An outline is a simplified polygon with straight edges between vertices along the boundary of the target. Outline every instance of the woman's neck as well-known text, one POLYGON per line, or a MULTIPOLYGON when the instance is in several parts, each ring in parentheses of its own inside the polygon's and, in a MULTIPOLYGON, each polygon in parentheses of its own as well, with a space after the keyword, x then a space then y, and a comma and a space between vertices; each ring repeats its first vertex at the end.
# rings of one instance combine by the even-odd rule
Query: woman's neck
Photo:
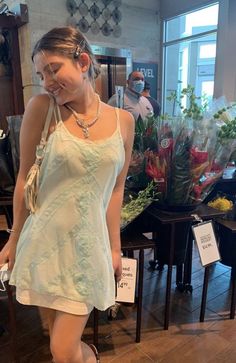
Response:
POLYGON ((68 102, 68 105, 79 115, 83 115, 83 118, 89 118, 92 113, 93 115, 97 108, 97 104, 98 100, 97 95, 94 90, 95 89, 89 89, 88 91, 83 93, 83 95, 76 99, 70 102, 68 102))

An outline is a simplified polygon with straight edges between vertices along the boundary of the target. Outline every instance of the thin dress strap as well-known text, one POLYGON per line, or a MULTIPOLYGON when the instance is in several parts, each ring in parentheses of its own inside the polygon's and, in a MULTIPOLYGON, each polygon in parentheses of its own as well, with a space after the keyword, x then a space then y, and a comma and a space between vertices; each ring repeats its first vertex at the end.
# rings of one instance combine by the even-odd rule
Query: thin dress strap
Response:
POLYGON ((117 130, 120 131, 120 118, 119 115, 120 117, 119 108, 116 107, 115 109, 117 124, 117 130))

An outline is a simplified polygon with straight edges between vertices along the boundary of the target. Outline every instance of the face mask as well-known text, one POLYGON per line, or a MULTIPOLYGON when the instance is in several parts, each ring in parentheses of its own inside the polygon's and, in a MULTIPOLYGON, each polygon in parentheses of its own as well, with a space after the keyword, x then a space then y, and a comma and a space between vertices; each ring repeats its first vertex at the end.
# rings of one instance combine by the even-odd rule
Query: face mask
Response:
POLYGON ((144 81, 140 80, 136 81, 132 81, 132 90, 133 90, 138 93, 141 93, 143 91, 144 87, 144 81))

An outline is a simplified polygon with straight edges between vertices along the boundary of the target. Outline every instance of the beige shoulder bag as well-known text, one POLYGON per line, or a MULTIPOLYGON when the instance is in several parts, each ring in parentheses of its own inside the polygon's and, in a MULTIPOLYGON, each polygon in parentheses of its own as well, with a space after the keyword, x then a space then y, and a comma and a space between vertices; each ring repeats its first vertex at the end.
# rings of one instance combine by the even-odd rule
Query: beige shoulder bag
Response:
POLYGON ((47 141, 47 137, 50 124, 54 107, 54 99, 50 96, 50 102, 48 111, 43 131, 42 131, 40 143, 36 147, 36 158, 34 163, 27 174, 26 181, 24 188, 24 195, 26 207, 33 214, 36 210, 36 204, 38 191, 40 166, 41 166, 44 157, 47 141))

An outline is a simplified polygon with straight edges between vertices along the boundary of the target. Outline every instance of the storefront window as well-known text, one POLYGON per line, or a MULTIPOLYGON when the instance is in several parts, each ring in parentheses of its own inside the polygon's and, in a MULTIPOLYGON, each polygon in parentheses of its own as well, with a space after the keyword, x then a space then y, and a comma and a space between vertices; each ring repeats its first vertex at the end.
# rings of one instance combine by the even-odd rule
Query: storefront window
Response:
POLYGON ((164 22, 164 45, 163 62, 164 66, 163 79, 163 111, 172 114, 176 112, 171 103, 166 98, 175 90, 179 95, 181 90, 189 85, 195 86, 195 92, 198 96, 205 95, 210 101, 213 96, 215 66, 216 48, 218 17, 218 13, 219 7, 217 2, 215 4, 184 15, 179 16, 164 22))

